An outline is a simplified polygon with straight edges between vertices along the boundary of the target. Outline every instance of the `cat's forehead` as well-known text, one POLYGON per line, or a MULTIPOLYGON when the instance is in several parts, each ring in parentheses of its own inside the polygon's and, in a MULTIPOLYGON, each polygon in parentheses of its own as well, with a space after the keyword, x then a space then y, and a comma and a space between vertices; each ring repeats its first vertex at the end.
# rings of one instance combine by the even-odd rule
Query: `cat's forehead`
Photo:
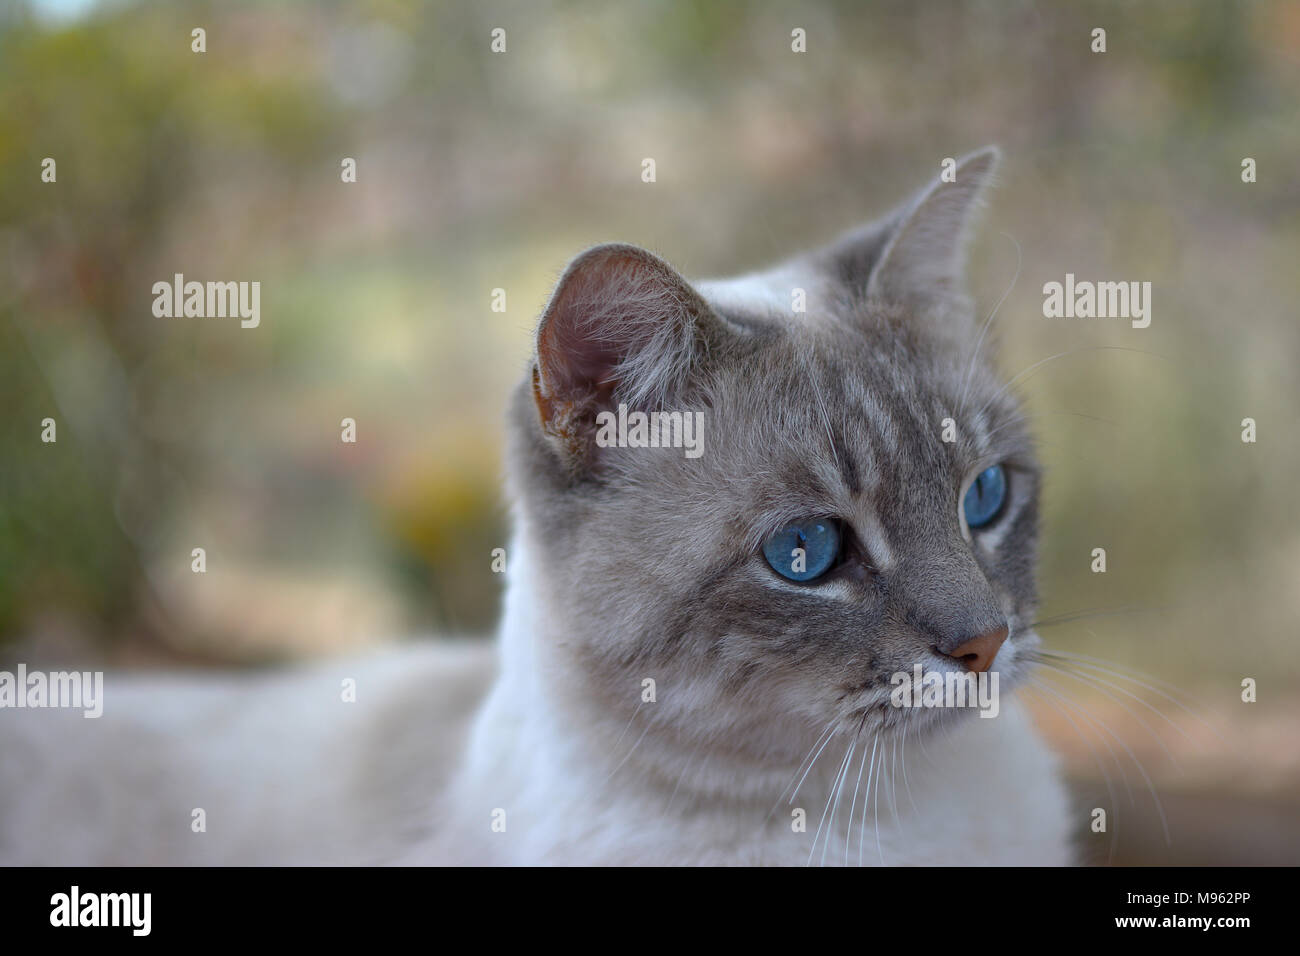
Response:
POLYGON ((1016 399, 974 350, 928 335, 911 316, 883 307, 877 308, 821 290, 820 307, 792 315, 782 292, 795 273, 707 284, 708 301, 729 324, 745 329, 748 345, 742 356, 729 356, 714 368, 712 401, 722 466, 734 476, 744 456, 759 448, 767 470, 755 469, 785 506, 797 510, 831 498, 844 503, 885 493, 896 503, 920 504, 931 495, 950 497, 974 469, 1008 457, 1029 460, 1030 454, 1016 399))
POLYGON ((675 488, 690 485, 711 490, 710 507, 723 498, 735 507, 733 532, 752 548, 781 526, 819 514, 847 521, 870 547, 875 559, 888 564, 908 550, 905 544, 957 532, 957 501, 976 473, 996 464, 1009 463, 1034 470, 1033 453, 1021 415, 1007 396, 972 388, 963 404, 961 375, 947 376, 943 365, 928 364, 906 348, 893 351, 875 346, 866 336, 764 336, 743 363, 730 366, 715 377, 706 418, 706 448, 694 474, 676 474, 675 488))
POLYGON ((920 393, 947 394, 958 377, 977 391, 989 383, 986 366, 988 356, 964 341, 963 332, 970 323, 956 314, 944 326, 933 318, 910 317, 904 309, 867 301, 837 279, 796 261, 774 270, 729 279, 701 281, 697 286, 718 317, 734 332, 753 343, 757 361, 807 382, 821 378, 831 387, 857 388, 864 398, 885 393, 904 398, 920 393), (956 375, 956 366, 968 358, 976 368, 967 376, 956 375))
POLYGON ((722 279, 705 280, 696 284, 697 289, 721 317, 742 329, 782 329, 797 334, 800 327, 832 326, 840 322, 849 305, 842 288, 829 277, 795 262, 771 270, 722 279))
POLYGON ((888 461, 915 460, 931 437, 941 442, 945 419, 956 415, 959 391, 939 366, 909 347, 891 348, 862 335, 835 329, 829 327, 764 336, 742 363, 721 372, 715 399, 726 397, 715 409, 730 420, 728 424, 806 461, 815 454, 832 462, 843 474, 852 475, 855 469, 879 472, 888 461))
MULTIPOLYGON (((877 367, 920 366, 965 350, 970 323, 967 316, 955 315, 942 319, 909 315, 906 309, 866 300, 862 292, 808 261, 797 259, 770 270, 730 278, 699 281, 695 286, 714 311, 734 331, 746 336, 791 340, 807 353, 832 357, 847 355, 854 357, 863 373, 877 367)), ((982 361, 988 354, 975 355, 973 350, 966 354, 982 361)))

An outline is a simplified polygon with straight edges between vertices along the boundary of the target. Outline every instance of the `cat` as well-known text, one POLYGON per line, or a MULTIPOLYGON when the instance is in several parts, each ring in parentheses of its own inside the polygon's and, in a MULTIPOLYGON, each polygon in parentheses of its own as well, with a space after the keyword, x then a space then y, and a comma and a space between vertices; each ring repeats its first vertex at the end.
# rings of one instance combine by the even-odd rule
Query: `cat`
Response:
POLYGON ((967 236, 1000 157, 992 147, 963 158, 952 181, 937 180, 881 220, 760 274, 691 284, 655 253, 621 243, 584 251, 563 272, 538 326, 531 362, 509 405, 507 481, 515 518, 499 644, 400 646, 364 662, 322 662, 305 672, 185 681, 110 679, 102 720, 0 712, 0 861, 676 865, 1069 865, 1073 814, 1056 759, 1014 697, 1039 639, 1033 632, 1039 476, 1022 412, 996 372, 964 279, 967 236), (898 691, 920 691, 919 672, 996 682, 996 717, 963 706, 900 707, 898 691), (652 442, 625 425, 635 413, 660 414, 666 440, 652 442), (694 457, 672 441, 675 416, 698 424, 694 457), (338 703, 339 677, 356 680, 356 704, 338 703), (619 415, 618 442, 601 429, 619 415))

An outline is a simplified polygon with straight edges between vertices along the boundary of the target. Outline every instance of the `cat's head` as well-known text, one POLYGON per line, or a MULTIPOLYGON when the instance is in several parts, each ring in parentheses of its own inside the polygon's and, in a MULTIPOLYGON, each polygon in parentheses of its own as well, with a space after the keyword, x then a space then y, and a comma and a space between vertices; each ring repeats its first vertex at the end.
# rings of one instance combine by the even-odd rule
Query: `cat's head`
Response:
POLYGON ((669 725, 731 729, 760 750, 783 722, 897 727, 907 720, 929 723, 945 708, 900 710, 890 698, 899 674, 995 669, 1003 689, 1024 669, 1033 611, 1038 475, 1022 416, 989 362, 990 345, 964 286, 964 248, 970 220, 999 157, 992 148, 963 159, 952 182, 937 181, 883 220, 767 272, 726 281, 691 284, 655 255, 629 245, 601 245, 578 256, 563 274, 538 328, 534 361, 512 411, 512 470, 542 620, 538 627, 545 654, 562 662, 566 694, 626 716, 648 678, 655 681, 657 716, 669 725), (702 431, 673 431, 702 422, 702 431))

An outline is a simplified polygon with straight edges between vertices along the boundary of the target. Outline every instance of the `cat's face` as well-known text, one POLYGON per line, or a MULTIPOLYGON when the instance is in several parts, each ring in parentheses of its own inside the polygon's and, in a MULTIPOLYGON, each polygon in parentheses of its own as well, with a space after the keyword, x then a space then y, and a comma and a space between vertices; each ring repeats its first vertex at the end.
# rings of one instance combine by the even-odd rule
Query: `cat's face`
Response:
POLYGON ((516 481, 548 605, 562 620, 563 656, 579 679, 567 691, 619 710, 652 678, 661 720, 688 735, 693 724, 735 731, 736 747, 760 755, 791 719, 811 726, 919 726, 955 712, 952 708, 899 708, 895 688, 915 674, 996 670, 1003 692, 1024 669, 1033 611, 1038 474, 1015 398, 991 372, 982 331, 960 289, 961 239, 969 209, 994 162, 983 152, 960 166, 958 183, 935 186, 887 222, 760 277, 690 286, 659 260, 630 246, 599 247, 571 265, 542 323, 533 380, 520 393, 515 422, 516 481), (596 437, 621 403, 630 411, 699 413, 698 457, 681 447, 611 447, 596 437), (807 311, 793 311, 798 288, 807 311))

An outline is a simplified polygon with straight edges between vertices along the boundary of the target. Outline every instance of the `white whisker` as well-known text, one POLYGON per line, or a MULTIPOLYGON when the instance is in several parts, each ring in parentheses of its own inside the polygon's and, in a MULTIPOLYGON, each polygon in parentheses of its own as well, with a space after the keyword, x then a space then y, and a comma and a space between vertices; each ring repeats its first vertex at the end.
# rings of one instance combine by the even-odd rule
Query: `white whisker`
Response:
POLYGON ((1181 768, 1175 756, 1155 730, 1139 715, 1118 698, 1103 688, 1102 684, 1113 688, 1148 707, 1173 726, 1185 739, 1189 739, 1185 731, 1164 714, 1139 697, 1098 678, 1074 673, 1064 668, 1040 659, 1038 663, 1052 671, 1075 680, 1091 688, 1116 703, 1148 732, 1165 753, 1175 768, 1181 772, 1181 768))
POLYGON ((853 740, 850 740, 850 747, 846 747, 846 752, 839 769, 832 781, 826 805, 820 818, 818 829, 815 835, 806 866, 810 866, 812 858, 815 854, 815 848, 826 822, 826 817, 835 795, 836 784, 847 765, 852 749, 853 740))
POLYGON ((872 750, 868 775, 867 788, 864 798, 862 815, 860 827, 858 866, 862 867, 862 856, 863 842, 865 835, 865 823, 868 800, 871 788, 872 777, 875 771, 876 763, 876 753, 879 734, 873 740, 872 750))

